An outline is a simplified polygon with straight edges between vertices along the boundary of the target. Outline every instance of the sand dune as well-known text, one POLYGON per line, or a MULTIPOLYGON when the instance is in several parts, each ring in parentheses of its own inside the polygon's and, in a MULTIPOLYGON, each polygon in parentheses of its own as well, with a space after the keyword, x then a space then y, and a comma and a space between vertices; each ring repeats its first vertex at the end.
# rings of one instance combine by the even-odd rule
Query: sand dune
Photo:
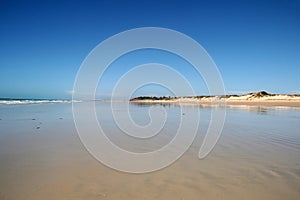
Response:
POLYGON ((177 97, 140 97, 134 98, 129 101, 133 102, 154 103, 212 103, 216 103, 239 104, 252 104, 256 105, 258 104, 267 105, 290 106, 300 106, 300 94, 271 94, 264 91, 256 92, 241 95, 234 95, 212 96, 199 96, 177 97))

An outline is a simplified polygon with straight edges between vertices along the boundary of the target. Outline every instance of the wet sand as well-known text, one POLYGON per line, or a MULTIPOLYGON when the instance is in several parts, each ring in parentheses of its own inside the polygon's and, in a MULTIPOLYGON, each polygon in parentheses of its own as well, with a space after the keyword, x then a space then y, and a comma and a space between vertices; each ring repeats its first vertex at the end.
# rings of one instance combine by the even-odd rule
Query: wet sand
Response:
MULTIPOLYGON (((209 109, 203 107, 199 132, 195 141, 189 150, 180 159, 170 166, 156 172, 136 175, 119 172, 106 167, 93 158, 84 148, 77 135, 72 117, 70 104, 52 105, 16 106, 6 106, 0 108, 0 125, 1 129, 0 138, 0 199, 22 200, 49 199, 61 200, 66 199, 150 199, 282 199, 300 199, 300 140, 299 129, 300 111, 296 109, 284 109, 253 107, 251 109, 229 108, 227 112, 227 118, 223 133, 217 145, 211 154, 203 160, 199 160, 197 155, 210 118, 209 109)), ((141 106, 134 106, 133 111, 140 117, 141 106)), ((166 108, 170 112, 178 108, 171 106, 166 108)), ((171 119, 170 124, 176 123, 176 119, 171 119)), ((110 127, 112 132, 119 131, 110 127)), ((100 105, 100 113, 103 105, 100 105)))
POLYGON ((300 107, 300 101, 296 100, 247 100, 238 100, 218 101, 209 101, 211 100, 204 101, 198 100, 182 101, 162 100, 153 100, 155 101, 149 100, 138 100, 136 101, 131 102, 133 103, 140 104, 144 103, 145 104, 152 104, 156 103, 161 104, 183 104, 188 105, 186 104, 211 105, 218 105, 222 106, 229 105, 236 105, 240 106, 245 105, 266 106, 275 106, 294 107, 300 107))

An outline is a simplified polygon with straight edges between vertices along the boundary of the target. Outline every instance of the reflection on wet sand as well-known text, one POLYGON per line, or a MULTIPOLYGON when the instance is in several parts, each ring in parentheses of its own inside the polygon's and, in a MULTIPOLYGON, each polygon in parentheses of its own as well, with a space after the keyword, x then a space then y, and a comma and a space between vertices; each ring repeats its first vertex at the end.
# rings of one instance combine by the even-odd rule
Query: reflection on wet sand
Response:
POLYGON ((201 108, 223 108, 238 109, 242 109, 247 110, 251 112, 255 112, 259 114, 266 114, 271 110, 285 110, 283 109, 289 110, 293 109, 296 110, 300 110, 300 107, 294 106, 277 106, 267 105, 261 104, 263 105, 257 104, 236 104, 216 103, 175 103, 169 102, 171 103, 166 102, 162 103, 163 102, 130 102, 130 104, 142 107, 158 106, 167 107, 176 107, 187 106, 201 108))

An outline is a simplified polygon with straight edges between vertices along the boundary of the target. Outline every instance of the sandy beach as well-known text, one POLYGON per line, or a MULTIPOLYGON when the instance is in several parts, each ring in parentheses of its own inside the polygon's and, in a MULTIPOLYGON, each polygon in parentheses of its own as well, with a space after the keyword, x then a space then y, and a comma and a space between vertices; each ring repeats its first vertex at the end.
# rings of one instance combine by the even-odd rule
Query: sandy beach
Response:
MULTIPOLYGON (((188 151, 180 159, 170 166, 156 172, 138 175, 119 172, 105 166, 93 158, 85 149, 81 143, 75 129, 71 111, 71 104, 47 104, 43 105, 0 106, 0 125, 1 129, 0 140, 0 197, 4 200, 28 200, 43 199, 47 200, 88 199, 179 199, 254 199, 299 199, 300 173, 300 148, 299 125, 300 113, 298 109, 267 107, 263 111, 255 108, 251 110, 240 107, 227 108, 227 120, 221 138, 212 153, 205 159, 199 160, 197 156, 210 119, 210 108, 201 108, 201 120, 196 139, 188 151)), ((111 124, 111 115, 108 111, 110 107, 108 102, 96 102, 99 120, 104 120, 105 129, 114 142, 127 146, 136 151, 140 150, 135 144, 140 141, 132 141, 126 138, 122 132, 111 124)), ((180 106, 171 105, 167 107, 153 104, 166 110, 170 117, 167 121, 161 137, 151 140, 143 146, 143 150, 157 148, 158 142, 163 144, 171 139, 177 126, 180 115, 180 106)), ((131 104, 132 116, 143 122, 147 122, 147 111, 150 106, 131 104)), ((121 102, 117 112, 125 112, 121 102)), ((194 106, 189 106, 190 111, 194 111, 194 106)))

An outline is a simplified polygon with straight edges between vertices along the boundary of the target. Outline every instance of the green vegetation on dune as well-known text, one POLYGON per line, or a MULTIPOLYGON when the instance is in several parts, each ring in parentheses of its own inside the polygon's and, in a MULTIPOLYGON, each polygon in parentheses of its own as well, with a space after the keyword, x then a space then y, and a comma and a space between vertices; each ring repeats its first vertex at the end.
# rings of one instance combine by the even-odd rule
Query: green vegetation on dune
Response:
POLYGON ((130 100, 130 101, 145 100, 167 100, 176 99, 176 97, 170 97, 170 96, 168 97, 164 96, 160 97, 152 96, 154 97, 148 96, 139 96, 141 97, 137 97, 130 100))

